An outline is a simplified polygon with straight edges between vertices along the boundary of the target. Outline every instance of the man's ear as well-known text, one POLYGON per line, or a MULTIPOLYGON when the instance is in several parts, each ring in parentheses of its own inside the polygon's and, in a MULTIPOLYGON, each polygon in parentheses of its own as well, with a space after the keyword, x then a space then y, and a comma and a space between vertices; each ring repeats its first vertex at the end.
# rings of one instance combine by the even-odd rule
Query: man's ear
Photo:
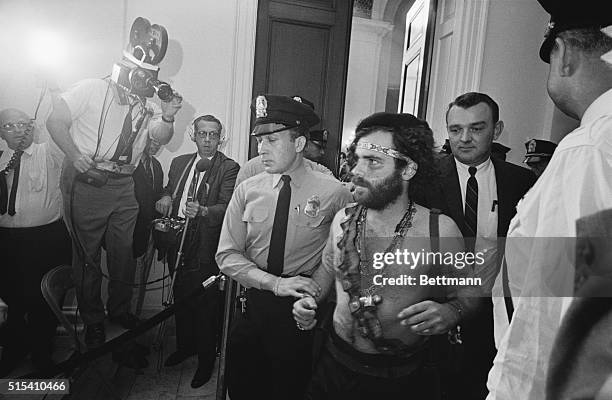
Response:
POLYGON ((295 140, 295 148, 298 153, 303 151, 305 147, 307 140, 305 136, 298 136, 295 140))
POLYGON ((500 120, 495 124, 494 129, 493 136, 493 140, 497 140, 501 135, 503 131, 504 127, 504 124, 502 120, 500 120))
POLYGON ((561 38, 557 37, 555 40, 555 45, 552 52, 557 52, 556 56, 558 60, 557 71, 559 76, 564 77, 570 76, 576 71, 580 59, 578 51, 571 46, 568 45, 566 41, 561 38))
POLYGON ((402 180, 407 181, 408 181, 413 178, 417 171, 417 166, 414 164, 410 163, 405 167, 404 167, 401 174, 402 180))

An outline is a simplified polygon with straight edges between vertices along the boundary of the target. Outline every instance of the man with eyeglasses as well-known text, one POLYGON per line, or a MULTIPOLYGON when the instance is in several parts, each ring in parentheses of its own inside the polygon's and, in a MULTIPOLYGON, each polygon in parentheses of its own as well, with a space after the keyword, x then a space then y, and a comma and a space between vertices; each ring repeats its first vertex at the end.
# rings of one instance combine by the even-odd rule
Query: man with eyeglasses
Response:
MULTIPOLYGON (((186 217, 190 219, 188 231, 183 249, 184 261, 177 271, 174 293, 177 300, 191 292, 209 277, 218 274, 219 269, 215 261, 215 257, 223 220, 227 206, 232 196, 239 165, 218 150, 222 139, 223 127, 220 121, 212 115, 202 115, 193 120, 191 138, 197 147, 197 152, 179 156, 173 159, 170 167, 168 184, 164 191, 164 195, 156 204, 156 210, 165 216, 178 217, 186 217), (196 182, 196 165, 203 158, 210 160, 210 168, 199 174, 199 178, 196 182), (188 199, 190 187, 197 187, 194 200, 188 199)), ((192 388, 200 387, 210 379, 213 369, 216 353, 216 340, 218 328, 218 314, 221 301, 218 290, 210 289, 177 310, 175 315, 176 325, 177 347, 175 352, 169 356, 165 363, 166 366, 175 366, 194 354, 198 355, 198 367, 191 383, 192 388)))
POLYGON ((63 155, 53 142, 40 136, 41 132, 30 117, 22 111, 14 109, 0 110, 0 136, 6 143, 5 151, 0 150, 0 252, 2 259, 0 270, 0 297, 7 303, 9 310, 7 325, 3 327, 0 345, 4 348, 0 365, 0 377, 6 376, 30 351, 34 368, 43 370, 51 365, 52 346, 56 323, 55 318, 41 294, 40 285, 43 275, 56 266, 69 263, 71 258, 71 242, 61 215, 61 193, 59 187, 60 174, 63 155))

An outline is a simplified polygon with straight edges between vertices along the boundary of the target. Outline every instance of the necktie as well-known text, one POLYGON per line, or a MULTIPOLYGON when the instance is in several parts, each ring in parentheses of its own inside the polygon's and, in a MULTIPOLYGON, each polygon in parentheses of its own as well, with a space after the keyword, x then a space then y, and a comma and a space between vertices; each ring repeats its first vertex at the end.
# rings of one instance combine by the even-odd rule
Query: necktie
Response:
POLYGON ((151 159, 149 156, 143 155, 142 161, 143 165, 145 179, 147 183, 148 186, 153 187, 154 183, 153 180, 153 176, 151 159))
POLYGON ((132 152, 132 146, 133 140, 131 140, 132 132, 132 111, 137 102, 130 104, 128 111, 124 119, 122 130, 116 149, 111 161, 126 163, 127 164, 131 162, 132 152))
POLYGON ((291 196, 290 176, 284 174, 281 178, 283 185, 279 192, 275 214, 270 242, 269 252, 267 262, 267 272, 279 276, 283 273, 286 235, 291 196))
POLYGON ((478 199, 478 183, 475 176, 477 170, 476 167, 469 167, 468 172, 469 170, 470 177, 468 178, 466 191, 464 215, 465 219, 465 224, 466 240, 468 251, 474 252, 476 233, 477 235, 477 221, 478 199))
POLYGON ((9 215, 13 216, 16 213, 15 208, 15 202, 19 178, 20 162, 23 151, 21 150, 16 150, 4 170, 0 171, 0 214, 3 215, 8 211, 9 215), (9 195, 6 178, 7 174, 13 169, 15 170, 12 182, 10 195, 9 195))

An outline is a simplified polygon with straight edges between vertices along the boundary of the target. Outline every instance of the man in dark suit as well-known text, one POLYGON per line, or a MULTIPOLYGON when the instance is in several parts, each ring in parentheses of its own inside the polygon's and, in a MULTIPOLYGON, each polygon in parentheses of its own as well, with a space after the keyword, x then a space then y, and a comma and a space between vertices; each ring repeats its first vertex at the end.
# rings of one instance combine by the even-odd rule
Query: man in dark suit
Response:
MULTIPOLYGON (((173 159, 169 172, 169 179, 164 195, 156 204, 156 209, 164 215, 190 218, 189 227, 183 250, 184 261, 177 271, 174 293, 177 299, 190 293, 209 277, 220 273, 215 259, 221 228, 227 205, 231 199, 237 174, 240 167, 237 163, 217 150, 221 141, 222 123, 212 115, 203 115, 194 120, 191 138, 197 145, 197 153, 182 155, 173 159), (199 175, 199 179, 196 183, 195 165, 203 158, 210 160, 210 167, 199 175), (187 201, 190 186, 195 183, 197 188, 196 195, 193 201, 187 201)), ((220 300, 219 291, 211 288, 176 311, 177 349, 165 362, 166 366, 175 366, 193 354, 198 354, 198 368, 190 385, 194 388, 200 387, 209 380, 212 373, 216 354, 216 341, 220 300)))
MULTIPOLYGON (((133 254, 136 261, 136 274, 138 283, 144 285, 148 278, 153 258, 154 250, 151 238, 151 222, 159 215, 155 209, 155 205, 162 195, 163 187, 163 171, 160 162, 153 156, 159 152, 161 145, 156 139, 149 138, 146 145, 139 163, 133 174, 135 196, 139 206, 139 210, 133 236, 133 254)), ((140 286, 136 298, 135 315, 139 316, 144 298, 144 286, 140 286)))
POLYGON ((486 94, 470 92, 457 97, 449 106, 446 117, 451 154, 442 157, 439 161, 440 183, 435 190, 435 195, 428 200, 429 205, 440 209, 457 223, 465 238, 467 251, 483 253, 484 263, 474 265, 475 275, 482 278, 484 295, 480 311, 476 317, 462 326, 464 354, 460 363, 456 385, 460 399, 485 399, 487 392, 486 385, 487 375, 495 355, 492 306, 490 295, 493 284, 500 267, 504 249, 504 241, 510 221, 515 214, 517 203, 535 182, 535 176, 531 171, 491 156, 493 141, 499 138, 505 125, 499 118, 499 108, 496 102, 486 94))

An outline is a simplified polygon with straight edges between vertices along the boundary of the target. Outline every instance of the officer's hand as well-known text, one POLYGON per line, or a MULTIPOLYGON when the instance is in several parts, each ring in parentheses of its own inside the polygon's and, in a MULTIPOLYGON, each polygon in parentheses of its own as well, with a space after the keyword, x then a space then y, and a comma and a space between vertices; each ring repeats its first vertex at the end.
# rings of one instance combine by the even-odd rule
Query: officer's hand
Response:
POLYGON ((410 306, 401 311, 398 315, 402 325, 407 326, 415 333, 421 335, 434 335, 444 333, 456 326, 459 322, 459 318, 453 307, 447 304, 442 304, 427 300, 410 306))
POLYGON ((76 170, 81 173, 82 173, 88 170, 93 167, 94 167, 94 163, 92 159, 88 156, 83 154, 80 154, 77 159, 73 160, 73 165, 76 170))
POLYGON ((316 301, 311 296, 306 296, 296 301, 293 306, 293 313, 294 319, 298 325, 301 330, 308 330, 313 329, 317 322, 316 318, 315 320, 317 306, 316 301))
POLYGON ((199 215, 200 210, 200 206, 198 202, 197 201, 193 201, 191 202, 187 202, 185 208, 183 212, 187 218, 194 218, 199 215))
POLYGON ((173 94, 173 98, 169 101, 166 102, 162 101, 161 103, 162 115, 168 118, 173 117, 182 107, 182 102, 183 98, 178 92, 174 91, 173 94))
POLYGON ((277 289, 275 290, 275 294, 282 297, 289 296, 293 296, 299 298, 303 297, 306 294, 316 298, 321 292, 320 286, 313 280, 311 278, 296 276, 297 277, 284 278, 280 278, 277 289))
POLYGON ((156 202, 155 207, 156 211, 163 215, 164 216, 169 216, 171 211, 172 204, 172 200, 171 196, 167 195, 166 195, 156 202))

